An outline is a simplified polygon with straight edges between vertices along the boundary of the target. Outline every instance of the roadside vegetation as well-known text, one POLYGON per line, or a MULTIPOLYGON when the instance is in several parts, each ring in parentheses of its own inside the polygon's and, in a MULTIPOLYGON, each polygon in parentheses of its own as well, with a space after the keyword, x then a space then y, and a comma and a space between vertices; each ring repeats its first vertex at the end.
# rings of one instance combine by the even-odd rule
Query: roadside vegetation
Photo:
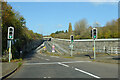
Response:
POLYGON ((117 22, 120 22, 120 17, 119 19, 110 21, 111 22, 107 22, 105 26, 101 26, 100 24, 101 23, 95 22, 93 26, 88 25, 88 23, 86 19, 83 19, 75 23, 74 28, 74 30, 72 30, 72 23, 69 23, 69 27, 68 30, 56 31, 56 32, 51 34, 50 36, 54 38, 69 39, 70 37, 70 35, 74 35, 74 38, 77 39, 91 39, 92 38, 91 35, 91 31, 93 27, 96 27, 98 31, 98 39, 102 39, 113 38, 119 38, 119 34, 120 34, 119 30, 120 26, 118 26, 120 23, 117 22))
POLYGON ((12 41, 12 53, 13 59, 17 59, 20 58, 19 54, 23 47, 28 44, 35 40, 41 40, 42 38, 42 34, 35 33, 31 30, 28 29, 26 25, 26 21, 24 17, 22 15, 21 16, 19 12, 14 10, 7 2, 2 2, 2 4, 0 12, 2 15, 0 18, 2 18, 2 24, 0 24, 2 28, 2 55, 4 55, 8 54, 8 48, 7 43, 8 45, 7 40, 8 42, 7 37, 8 27, 12 26, 13 28, 14 26, 15 32, 14 30, 15 35, 14 33, 14 39, 12 41))

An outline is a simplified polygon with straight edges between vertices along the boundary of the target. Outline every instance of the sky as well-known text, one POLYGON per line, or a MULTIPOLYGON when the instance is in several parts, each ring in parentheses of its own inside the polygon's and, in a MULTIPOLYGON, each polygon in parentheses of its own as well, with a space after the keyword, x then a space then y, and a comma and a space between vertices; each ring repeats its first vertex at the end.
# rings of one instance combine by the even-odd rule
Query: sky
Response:
POLYGON ((71 21, 73 30, 74 30, 74 27, 75 23, 82 19, 86 19, 89 25, 93 26, 93 23, 96 22, 100 23, 101 26, 104 26, 107 22, 118 19, 118 3, 116 2, 9 2, 9 3, 13 8, 16 11, 20 12, 20 16, 21 14, 26 20, 26 25, 28 28, 29 29, 34 31, 35 32, 45 35, 50 35, 52 33, 57 31, 58 30, 68 30, 69 24, 71 21))

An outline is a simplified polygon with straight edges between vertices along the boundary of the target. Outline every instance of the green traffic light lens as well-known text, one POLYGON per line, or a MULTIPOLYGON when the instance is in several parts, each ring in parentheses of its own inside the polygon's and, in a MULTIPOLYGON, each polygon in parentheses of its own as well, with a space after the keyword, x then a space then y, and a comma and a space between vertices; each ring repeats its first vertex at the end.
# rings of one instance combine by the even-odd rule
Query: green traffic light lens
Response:
POLYGON ((12 36, 9 36, 9 38, 12 38, 12 36))
POLYGON ((96 36, 93 37, 96 38, 96 36))

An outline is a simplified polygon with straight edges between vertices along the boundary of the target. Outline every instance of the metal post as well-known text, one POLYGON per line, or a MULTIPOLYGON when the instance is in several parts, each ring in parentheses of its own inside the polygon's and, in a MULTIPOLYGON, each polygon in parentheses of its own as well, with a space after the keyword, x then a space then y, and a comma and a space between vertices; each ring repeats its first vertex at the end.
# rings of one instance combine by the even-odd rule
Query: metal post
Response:
POLYGON ((11 56, 11 39, 9 42, 9 63, 11 59, 12 54, 11 56))
POLYGON ((73 45, 71 41, 71 43, 71 56, 72 58, 72 53, 73 45))
POLYGON ((96 59, 95 47, 95 38, 94 41, 94 59, 96 59))

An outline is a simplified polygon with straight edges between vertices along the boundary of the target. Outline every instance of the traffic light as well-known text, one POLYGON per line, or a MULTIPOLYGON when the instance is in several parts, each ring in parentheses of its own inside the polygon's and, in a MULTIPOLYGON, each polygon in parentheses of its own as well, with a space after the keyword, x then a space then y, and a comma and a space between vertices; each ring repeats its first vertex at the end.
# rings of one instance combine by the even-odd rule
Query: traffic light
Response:
POLYGON ((98 29, 94 28, 92 30, 92 37, 93 39, 97 39, 97 30, 98 29))
POLYGON ((92 29, 91 31, 91 38, 92 36, 92 29))
POLYGON ((72 35, 70 37, 72 43, 74 40, 74 36, 72 35))
POLYGON ((8 27, 8 39, 13 39, 14 37, 14 27, 8 27))

